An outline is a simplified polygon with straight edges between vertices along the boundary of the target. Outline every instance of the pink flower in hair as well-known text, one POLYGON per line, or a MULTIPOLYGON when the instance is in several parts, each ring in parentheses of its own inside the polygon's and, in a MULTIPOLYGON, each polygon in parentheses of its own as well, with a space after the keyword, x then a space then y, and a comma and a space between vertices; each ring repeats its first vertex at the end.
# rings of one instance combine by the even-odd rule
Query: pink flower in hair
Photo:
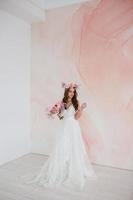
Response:
POLYGON ((64 82, 62 82, 62 86, 63 88, 67 88, 72 87, 79 88, 80 85, 79 85, 75 83, 68 83, 68 84, 64 82))

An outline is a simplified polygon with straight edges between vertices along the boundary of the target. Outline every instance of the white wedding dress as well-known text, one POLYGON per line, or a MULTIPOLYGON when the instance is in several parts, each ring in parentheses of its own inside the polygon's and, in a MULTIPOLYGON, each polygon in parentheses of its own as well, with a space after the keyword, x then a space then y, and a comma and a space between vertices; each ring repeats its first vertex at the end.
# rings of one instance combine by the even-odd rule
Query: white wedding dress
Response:
POLYGON ((51 154, 44 164, 41 168, 39 172, 32 180, 28 181, 28 183, 37 183, 42 186, 47 187, 56 187, 61 186, 76 187, 83 188, 86 179, 93 180, 97 180, 97 175, 96 175, 92 166, 85 148, 79 123, 74 117, 75 111, 75 110, 72 104, 68 109, 63 111, 62 114, 65 118, 60 122, 62 123, 62 127, 61 131, 60 138, 58 138, 55 146, 51 154))

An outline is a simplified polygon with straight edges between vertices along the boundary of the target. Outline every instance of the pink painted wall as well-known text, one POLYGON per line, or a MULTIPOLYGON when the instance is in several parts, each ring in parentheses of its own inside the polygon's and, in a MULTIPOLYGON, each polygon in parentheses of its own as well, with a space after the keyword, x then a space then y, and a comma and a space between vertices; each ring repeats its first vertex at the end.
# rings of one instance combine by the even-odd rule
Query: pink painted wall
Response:
POLYGON ((46 22, 34 24, 32 28, 32 82, 31 86, 32 90, 32 132, 33 152, 50 154, 55 137, 55 132, 58 132, 59 122, 51 122, 45 116, 44 112, 45 106, 52 103, 63 95, 63 91, 60 86, 61 81, 76 81, 82 84, 79 94, 79 99, 87 101, 88 107, 86 111, 80 120, 83 130, 88 132, 89 140, 89 151, 92 162, 122 168, 133 169, 133 147, 132 143, 133 139, 133 58, 132 54, 133 50, 133 0, 102 0, 91 3, 87 3, 64 7, 47 11, 46 16, 46 22))

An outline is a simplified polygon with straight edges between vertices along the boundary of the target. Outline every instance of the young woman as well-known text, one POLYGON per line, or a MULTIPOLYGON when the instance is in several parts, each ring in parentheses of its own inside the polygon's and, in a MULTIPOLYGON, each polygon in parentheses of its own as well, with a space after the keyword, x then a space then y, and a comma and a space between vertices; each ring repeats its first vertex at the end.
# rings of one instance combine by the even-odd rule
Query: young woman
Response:
POLYGON ((61 133, 51 154, 42 167, 40 171, 34 179, 29 182, 30 183, 36 182, 40 185, 47 187, 56 187, 60 186, 77 187, 83 188, 86 178, 95 180, 97 177, 93 169, 91 164, 83 142, 81 130, 79 124, 78 119, 82 114, 83 111, 86 107, 86 103, 80 103, 77 98, 78 94, 77 93, 77 84, 68 84, 64 86, 65 90, 64 92, 64 96, 62 100, 64 104, 64 108, 61 113, 57 114, 59 118, 63 118, 62 121, 62 126, 61 133))

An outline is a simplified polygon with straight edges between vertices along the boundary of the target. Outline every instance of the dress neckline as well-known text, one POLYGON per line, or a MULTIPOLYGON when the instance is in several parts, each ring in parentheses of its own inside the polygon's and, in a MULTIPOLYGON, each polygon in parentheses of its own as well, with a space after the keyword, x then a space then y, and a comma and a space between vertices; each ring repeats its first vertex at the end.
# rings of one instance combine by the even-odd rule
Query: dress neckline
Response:
POLYGON ((67 110, 74 104, 72 104, 65 110, 67 110))

